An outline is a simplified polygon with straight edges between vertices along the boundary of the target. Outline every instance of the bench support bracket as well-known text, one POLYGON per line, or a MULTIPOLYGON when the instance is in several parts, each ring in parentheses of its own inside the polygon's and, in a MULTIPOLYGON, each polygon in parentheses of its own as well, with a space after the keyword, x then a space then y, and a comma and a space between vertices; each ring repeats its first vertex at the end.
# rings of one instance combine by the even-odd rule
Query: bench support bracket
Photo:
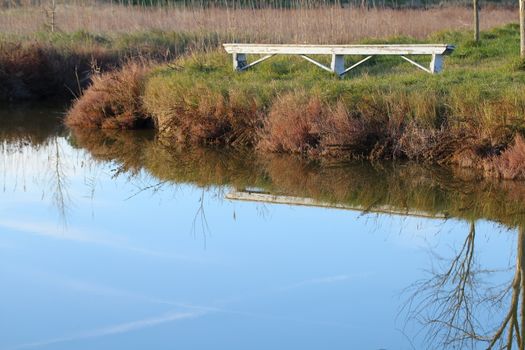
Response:
POLYGON ((358 66, 372 58, 374 56, 367 56, 367 57, 354 64, 348 68, 343 71, 340 75, 341 76, 342 76, 358 66))
POLYGON ((274 56, 276 54, 273 54, 267 55, 253 62, 248 64, 246 54, 239 53, 235 53, 234 55, 233 53, 233 62, 234 70, 239 71, 243 71, 260 63, 274 56))
POLYGON ((420 64, 410 59, 405 56, 401 55, 400 57, 422 70, 428 73, 434 73, 431 70, 431 69, 426 68, 420 64))
MULTIPOLYGON (((348 68, 345 69, 345 64, 344 55, 340 54, 331 54, 332 57, 330 67, 323 64, 304 54, 298 54, 299 56, 308 61, 325 70, 336 74, 340 77, 344 76, 348 72, 372 58, 376 54, 372 54, 359 61, 348 68)), ((268 54, 258 59, 251 63, 248 62, 246 53, 233 53, 233 66, 235 71, 243 71, 260 63, 276 55, 277 53, 268 54)), ((432 58, 428 69, 419 63, 409 58, 404 55, 400 55, 401 58, 420 69, 428 73, 433 74, 441 72, 443 69, 443 54, 432 54, 432 58)))
POLYGON ((324 65, 309 57, 305 55, 301 55, 299 56, 319 67, 329 72, 333 72, 334 71, 330 68, 324 65))
POLYGON ((244 67, 248 65, 247 61, 246 54, 240 53, 235 53, 231 56, 233 56, 233 66, 234 70, 239 71, 243 70, 244 67))

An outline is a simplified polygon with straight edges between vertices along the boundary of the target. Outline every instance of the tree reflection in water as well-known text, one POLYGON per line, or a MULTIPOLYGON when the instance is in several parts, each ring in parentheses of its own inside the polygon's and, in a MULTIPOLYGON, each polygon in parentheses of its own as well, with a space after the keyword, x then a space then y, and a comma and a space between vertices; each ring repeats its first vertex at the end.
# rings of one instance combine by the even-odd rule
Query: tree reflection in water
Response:
POLYGON ((24 109, 0 109, 0 149, 3 160, 3 192, 7 191, 7 172, 16 169, 15 177, 15 189, 19 180, 24 184, 22 190, 26 190, 25 185, 31 175, 37 177, 30 179, 39 183, 43 183, 48 186, 42 186, 42 199, 48 192, 53 206, 56 208, 60 222, 67 226, 67 212, 72 204, 68 189, 67 167, 62 155, 63 151, 61 143, 65 134, 59 116, 55 111, 44 108, 29 112, 24 109), (34 157, 26 152, 27 147, 35 153, 42 152, 42 158, 34 157))
POLYGON ((517 230, 516 259, 512 280, 499 286, 486 283, 489 275, 502 272, 501 270, 490 270, 481 268, 476 262, 475 246, 476 236, 475 222, 472 221, 467 235, 457 252, 448 263, 430 272, 430 278, 416 283, 409 288, 409 298, 405 306, 409 320, 416 320, 422 324, 425 330, 428 343, 446 348, 478 348, 482 346, 487 349, 524 349, 523 337, 525 330, 525 230, 522 224, 517 230))

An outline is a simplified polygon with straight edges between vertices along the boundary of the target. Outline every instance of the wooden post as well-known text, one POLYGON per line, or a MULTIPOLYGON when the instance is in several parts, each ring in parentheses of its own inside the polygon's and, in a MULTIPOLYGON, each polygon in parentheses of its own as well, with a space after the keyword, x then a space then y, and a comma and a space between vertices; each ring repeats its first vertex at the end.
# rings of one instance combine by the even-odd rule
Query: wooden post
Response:
POLYGON ((332 57, 331 66, 331 70, 339 76, 340 76, 344 73, 345 69, 344 62, 344 55, 339 55, 333 54, 332 57))
POLYGON ((247 65, 247 61, 246 54, 240 53, 234 53, 233 56, 233 64, 234 70, 239 71, 241 71, 243 67, 244 67, 247 65))
POLYGON ((522 59, 525 59, 525 0, 520 0, 520 54, 522 59))
POLYGON ((480 37, 479 15, 479 0, 473 0, 474 20, 474 39, 477 43, 479 41, 480 37))

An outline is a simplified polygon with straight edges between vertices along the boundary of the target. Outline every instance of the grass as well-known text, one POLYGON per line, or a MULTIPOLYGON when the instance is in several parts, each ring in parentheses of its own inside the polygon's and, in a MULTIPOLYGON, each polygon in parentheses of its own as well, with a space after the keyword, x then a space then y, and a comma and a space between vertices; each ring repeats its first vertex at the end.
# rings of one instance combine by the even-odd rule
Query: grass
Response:
MULTIPOLYGON (((396 57, 378 58, 341 80, 298 58, 275 58, 241 74, 232 71, 231 58, 221 51, 185 56, 168 65, 150 68, 141 83, 143 87, 137 98, 158 129, 160 136, 172 143, 191 144, 210 144, 251 147, 264 152, 295 153, 310 157, 363 158, 372 159, 406 159, 435 163, 451 163, 484 168, 488 174, 508 178, 523 178, 525 163, 499 160, 503 153, 508 159, 521 157, 520 149, 525 147, 514 135, 525 135, 525 75, 518 59, 518 26, 513 24, 483 32, 481 43, 473 43, 468 32, 452 31, 437 33, 421 42, 444 42, 457 44, 458 50, 447 59, 444 74, 432 75, 421 72, 396 57), (513 170, 506 172, 504 164, 512 164, 513 170)), ((74 106, 67 120, 68 125, 78 125, 86 116, 78 112, 86 102, 81 98, 74 106)), ((409 38, 393 38, 389 42, 417 41, 409 38)), ((105 115, 109 119, 117 116, 105 115)))

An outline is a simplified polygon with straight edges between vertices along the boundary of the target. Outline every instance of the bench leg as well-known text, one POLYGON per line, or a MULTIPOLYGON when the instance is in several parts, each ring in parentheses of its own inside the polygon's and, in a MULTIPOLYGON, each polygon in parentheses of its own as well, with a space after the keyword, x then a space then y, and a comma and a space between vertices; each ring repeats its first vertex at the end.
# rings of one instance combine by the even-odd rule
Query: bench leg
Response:
POLYGON ((246 54, 240 53, 234 53, 233 56, 233 67, 235 71, 241 71, 244 67, 248 65, 247 61, 246 54))
POLYGON ((442 71, 443 67, 443 59, 442 55, 437 54, 433 54, 432 57, 432 59, 430 65, 430 69, 431 73, 438 73, 442 71))
POLYGON ((344 60, 344 56, 342 55, 337 55, 333 54, 332 57, 331 66, 331 70, 339 76, 343 75, 345 72, 344 60))

